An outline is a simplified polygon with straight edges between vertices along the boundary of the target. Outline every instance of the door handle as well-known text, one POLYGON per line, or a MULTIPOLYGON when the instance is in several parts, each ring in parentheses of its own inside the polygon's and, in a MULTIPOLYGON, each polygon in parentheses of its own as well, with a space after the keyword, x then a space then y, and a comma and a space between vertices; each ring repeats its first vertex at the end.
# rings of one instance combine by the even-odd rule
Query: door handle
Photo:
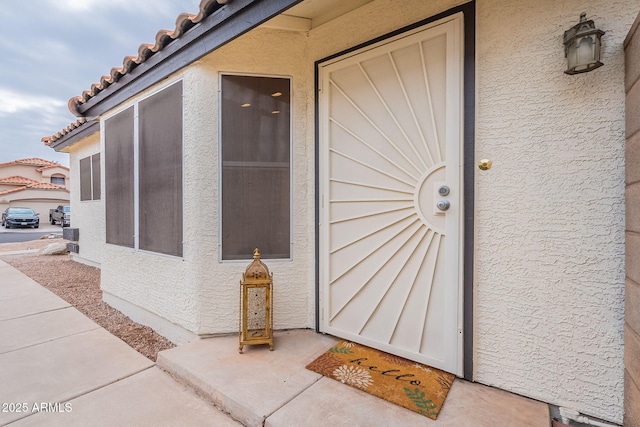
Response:
POLYGON ((442 199, 444 200, 439 200, 436 204, 436 206, 439 210, 444 211, 448 210, 450 207, 450 203, 448 200, 442 199))

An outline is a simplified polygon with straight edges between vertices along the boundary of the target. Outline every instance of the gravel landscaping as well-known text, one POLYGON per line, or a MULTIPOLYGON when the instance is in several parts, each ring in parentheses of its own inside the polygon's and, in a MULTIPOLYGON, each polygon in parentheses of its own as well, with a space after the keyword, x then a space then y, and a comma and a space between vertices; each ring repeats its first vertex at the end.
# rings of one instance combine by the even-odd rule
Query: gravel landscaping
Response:
POLYGON ((8 252, 42 248, 53 242, 60 242, 62 239, 43 239, 35 241, 5 244, 0 244, 0 258, 25 274, 66 301, 88 317, 111 333, 121 339, 138 352, 155 362, 159 351, 175 347, 170 341, 155 332, 150 328, 134 322, 122 313, 103 302, 100 287, 100 270, 71 260, 68 255, 52 255, 40 256, 36 253, 6 254, 8 252))

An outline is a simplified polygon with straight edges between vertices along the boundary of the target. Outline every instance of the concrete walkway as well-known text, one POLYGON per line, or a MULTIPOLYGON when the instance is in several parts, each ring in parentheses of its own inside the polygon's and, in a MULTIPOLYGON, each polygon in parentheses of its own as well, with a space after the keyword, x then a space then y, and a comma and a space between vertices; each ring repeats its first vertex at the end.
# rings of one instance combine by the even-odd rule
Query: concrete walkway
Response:
POLYGON ((196 394, 193 390, 177 382, 147 359, 83 315, 67 303, 9 265, 0 260, 0 425, 23 426, 157 426, 165 425, 214 426, 241 426, 196 394))
POLYGON ((433 421, 415 413, 305 369, 307 364, 335 343, 336 339, 306 330, 282 331, 275 334, 275 351, 270 352, 267 346, 247 346, 243 355, 238 354, 238 338, 234 336, 205 339, 160 353, 157 365, 145 358, 40 285, 0 260, 0 417, 0 425, 23 426, 160 426, 164 425, 219 426, 402 426, 510 427, 514 426, 549 427, 548 405, 492 388, 456 379, 437 421, 433 421), (227 414, 208 403, 212 402, 227 414))

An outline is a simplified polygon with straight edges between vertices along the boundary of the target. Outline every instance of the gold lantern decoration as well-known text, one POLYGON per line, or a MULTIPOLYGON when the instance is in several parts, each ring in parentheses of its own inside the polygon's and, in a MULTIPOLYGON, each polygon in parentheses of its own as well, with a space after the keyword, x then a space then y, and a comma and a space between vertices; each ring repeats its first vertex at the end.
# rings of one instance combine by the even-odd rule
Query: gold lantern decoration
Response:
POLYGON ((273 302, 272 298, 273 276, 269 271, 267 267, 260 259, 260 250, 256 248, 253 255, 254 260, 247 268, 240 283, 241 287, 240 298, 240 320, 239 353, 243 353, 243 347, 247 345, 268 344, 271 351, 273 350, 273 302))

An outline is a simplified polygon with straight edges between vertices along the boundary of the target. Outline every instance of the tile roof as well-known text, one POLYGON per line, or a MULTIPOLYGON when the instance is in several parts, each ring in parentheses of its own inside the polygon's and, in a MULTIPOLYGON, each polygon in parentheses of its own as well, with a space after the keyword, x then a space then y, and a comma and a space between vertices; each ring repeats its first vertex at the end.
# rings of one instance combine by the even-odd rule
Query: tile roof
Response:
POLYGON ((68 171, 70 170, 69 167, 59 164, 55 165, 53 165, 41 167, 37 169, 35 169, 39 172, 41 172, 48 169, 59 168, 65 169, 68 171))
POLYGON ((10 162, 0 163, 0 167, 4 167, 18 165, 22 165, 40 167, 40 168, 45 167, 60 167, 67 168, 63 166, 56 162, 43 159, 39 158, 27 158, 23 159, 15 160, 10 162))
MULTIPOLYGON (((109 75, 103 76, 98 83, 94 83, 89 90, 85 90, 82 95, 71 98, 68 103, 68 107, 72 114, 79 116, 83 116, 78 110, 78 106, 84 103, 129 73, 135 68, 146 61, 151 57, 162 50, 174 40, 180 37, 190 29, 202 21, 231 0, 201 0, 199 7, 199 13, 196 15, 185 13, 180 14, 177 19, 174 30, 160 30, 156 35, 155 44, 141 44, 138 49, 138 56, 126 56, 123 61, 123 66, 112 68, 109 75)), ((43 142, 47 145, 54 141, 46 142, 43 137, 43 142)))
POLYGON ((69 125, 65 128, 55 134, 50 136, 44 137, 40 140, 47 146, 51 146, 51 144, 62 137, 71 132, 75 129, 78 128, 87 122, 86 118, 82 117, 69 125))
POLYGON ((21 186, 32 184, 38 183, 39 182, 32 179, 20 176, 9 176, 11 177, 0 178, 0 184, 11 185, 23 185, 21 186))
POLYGON ((54 184, 46 183, 42 183, 34 182, 36 183, 24 186, 13 189, 2 191, 0 191, 0 196, 19 192, 31 189, 57 190, 62 190, 66 192, 70 192, 66 187, 54 184))
POLYGON ((60 190, 64 190, 68 191, 65 186, 43 182, 33 184, 25 186, 29 189, 45 189, 60 190))

